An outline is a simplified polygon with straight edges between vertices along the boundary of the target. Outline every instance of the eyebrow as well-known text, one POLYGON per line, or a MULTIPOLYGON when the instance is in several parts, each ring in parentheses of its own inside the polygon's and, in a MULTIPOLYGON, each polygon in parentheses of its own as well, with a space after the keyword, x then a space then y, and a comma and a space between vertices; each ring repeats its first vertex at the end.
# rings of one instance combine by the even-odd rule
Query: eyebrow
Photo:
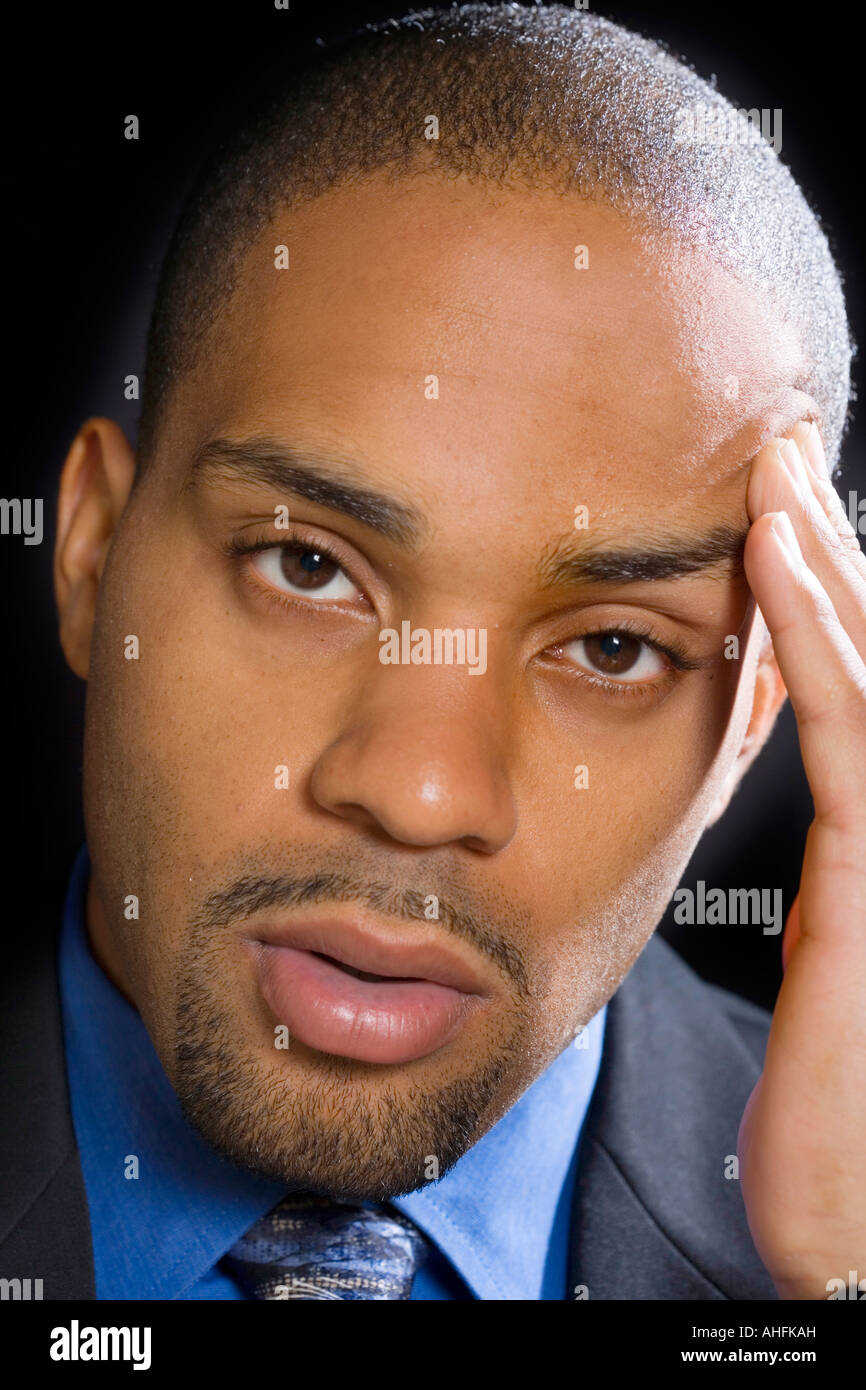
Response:
POLYGON ((573 542, 556 548, 543 557, 538 568, 542 587, 549 588, 593 582, 625 584, 673 579, 719 566, 732 559, 738 569, 742 569, 744 548, 748 530, 722 525, 714 528, 702 537, 660 537, 633 547, 576 546, 573 542))
POLYGON ((240 481, 288 491, 355 520, 402 546, 416 546, 427 529, 422 513, 397 499, 361 486, 350 479, 346 462, 333 452, 297 449, 286 443, 266 436, 245 440, 214 439, 201 446, 192 461, 183 485, 185 491, 208 479, 240 481))
MULTIPOLYGON (((393 497, 359 485, 349 477, 353 464, 333 451, 303 450, 271 437, 263 436, 241 441, 219 438, 204 443, 194 455, 182 488, 191 489, 210 479, 251 483, 293 493, 353 519, 406 548, 416 547, 429 530, 422 512, 393 497)), ((659 537, 632 547, 577 544, 571 542, 551 548, 541 559, 536 570, 543 589, 593 583, 626 584, 671 579, 710 569, 732 558, 741 567, 747 529, 718 526, 702 537, 659 537)))

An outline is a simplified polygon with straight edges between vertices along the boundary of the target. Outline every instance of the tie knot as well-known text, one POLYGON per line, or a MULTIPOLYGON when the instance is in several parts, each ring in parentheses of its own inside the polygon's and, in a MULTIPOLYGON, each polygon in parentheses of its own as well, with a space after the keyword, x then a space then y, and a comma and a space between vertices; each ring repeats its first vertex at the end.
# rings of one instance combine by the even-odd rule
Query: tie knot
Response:
POLYGON ((225 1257, 224 1264, 253 1297, 264 1299, 409 1299, 414 1274, 427 1249, 424 1236, 408 1219, 391 1207, 375 1203, 352 1203, 309 1194, 290 1194, 245 1233, 225 1257))

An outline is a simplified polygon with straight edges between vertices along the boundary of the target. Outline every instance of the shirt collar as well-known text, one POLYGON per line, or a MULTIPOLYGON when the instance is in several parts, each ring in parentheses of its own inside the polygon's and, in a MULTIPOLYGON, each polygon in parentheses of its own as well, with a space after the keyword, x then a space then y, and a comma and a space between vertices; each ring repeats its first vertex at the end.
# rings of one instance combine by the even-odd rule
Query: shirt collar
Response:
POLYGON ((406 1196, 393 1199, 392 1204, 409 1216, 445 1253, 480 1300, 515 1300, 562 1299, 565 1287, 571 1199, 579 1135, 600 1067, 606 1007, 590 1021, 577 1041, 560 1054, 489 1131, 439 1181, 406 1196))
MULTIPOLYGON (((78 853, 69 883, 60 948, 61 999, 72 1112, 93 1228, 96 1289, 99 1299, 168 1299, 180 1297, 210 1271, 237 1239, 284 1196, 286 1186, 242 1171, 213 1150, 186 1119, 141 1018, 103 972, 90 951, 84 919, 84 898, 91 864, 85 844, 78 853)), ((600 1010, 574 1046, 567 1047, 497 1123, 439 1181, 392 1201, 434 1241, 479 1299, 561 1298, 566 1259, 567 1216, 578 1136, 598 1074, 606 1009, 600 1010)))
POLYGON ((210 1147, 186 1119, 141 1018, 103 972, 91 954, 84 923, 84 898, 90 866, 86 845, 76 858, 66 903, 60 950, 60 974, 64 1032, 73 1116, 93 1229, 96 1291, 98 1299, 170 1299, 180 1297, 217 1262, 234 1242, 284 1195, 286 1187, 240 1171, 210 1147))

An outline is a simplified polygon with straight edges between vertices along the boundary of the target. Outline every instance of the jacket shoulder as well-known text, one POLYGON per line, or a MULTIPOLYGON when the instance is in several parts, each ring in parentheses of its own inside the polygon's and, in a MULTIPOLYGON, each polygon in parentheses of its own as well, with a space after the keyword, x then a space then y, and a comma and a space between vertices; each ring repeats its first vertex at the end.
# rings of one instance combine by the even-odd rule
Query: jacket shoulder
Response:
MULTIPOLYGON (((676 949, 656 934, 649 942, 633 968, 635 994, 660 991, 676 1002, 679 1021, 685 1028, 700 1029, 709 1015, 722 1034, 742 1044, 759 1067, 762 1063, 772 1017, 770 1012, 742 995, 707 981, 685 961, 676 949)), ((629 994, 631 976, 627 976, 623 984, 629 994)))
POLYGON ((771 1299, 778 1296, 751 1240, 735 1162, 739 1123, 750 1093, 760 1074, 771 1016, 749 1001, 703 980, 661 937, 652 937, 609 1002, 600 1074, 585 1125, 576 1182, 570 1275, 572 1286, 585 1285, 593 1299, 771 1299))
POLYGON ((708 993, 710 1000, 725 1016, 731 1025, 758 1061, 762 1063, 772 1018, 770 1012, 744 997, 728 990, 704 981, 700 977, 696 977, 708 993))
POLYGON ((14 954, 0 986, 0 1275, 9 1278, 42 1279, 45 1300, 95 1297, 89 1212, 69 1101, 57 960, 58 930, 39 933, 14 954))

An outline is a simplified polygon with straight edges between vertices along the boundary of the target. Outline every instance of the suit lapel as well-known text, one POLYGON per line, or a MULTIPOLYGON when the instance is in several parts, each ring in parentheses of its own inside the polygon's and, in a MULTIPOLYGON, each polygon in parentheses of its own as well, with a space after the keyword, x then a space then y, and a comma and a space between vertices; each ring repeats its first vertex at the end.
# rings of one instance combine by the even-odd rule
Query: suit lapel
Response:
POLYGON ((87 1201, 73 1127, 68 1094, 59 995, 56 933, 42 933, 25 958, 13 962, 4 974, 3 997, 0 1001, 0 1266, 0 1277, 42 1279, 44 1299, 95 1298, 92 1250, 87 1201))
MULTIPOLYGON (((751 1242, 738 1179, 724 1177, 728 1156, 735 1155, 739 1122, 748 1096, 760 1072, 761 1056, 749 1051, 742 1033, 728 1017, 715 990, 703 983, 660 938, 652 939, 609 1004, 601 1070, 581 1142, 574 1201, 568 1298, 574 1298, 576 1286, 585 1286, 588 1299, 775 1299, 776 1291, 751 1242)), ((754 1022, 766 1017, 744 1002, 741 1010, 752 1026, 743 1030, 760 1040, 766 1024, 756 1032, 754 1022)))

